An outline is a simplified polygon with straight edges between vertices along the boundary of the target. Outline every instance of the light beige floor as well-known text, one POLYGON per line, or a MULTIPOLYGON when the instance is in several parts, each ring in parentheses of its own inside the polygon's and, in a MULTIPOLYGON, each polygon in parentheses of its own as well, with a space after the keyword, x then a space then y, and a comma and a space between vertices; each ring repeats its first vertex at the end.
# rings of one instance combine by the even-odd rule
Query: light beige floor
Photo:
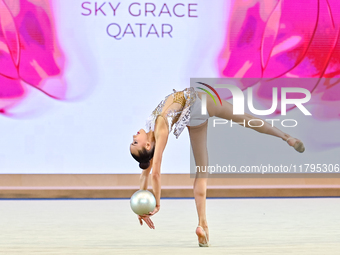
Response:
POLYGON ((340 254, 340 198, 314 198, 310 199, 209 199, 207 203, 212 247, 199 249, 194 231, 197 223, 194 199, 170 199, 162 200, 160 212, 153 217, 156 229, 152 231, 145 226, 140 226, 129 206, 129 200, 0 200, 0 254, 149 254, 286 254, 335 254, 340 254))

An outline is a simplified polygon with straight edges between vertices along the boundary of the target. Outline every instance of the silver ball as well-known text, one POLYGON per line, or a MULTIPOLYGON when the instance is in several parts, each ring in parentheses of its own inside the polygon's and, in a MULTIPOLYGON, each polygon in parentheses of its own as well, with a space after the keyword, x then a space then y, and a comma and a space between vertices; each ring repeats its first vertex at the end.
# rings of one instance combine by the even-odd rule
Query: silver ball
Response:
POLYGON ((148 213, 153 211, 155 209, 156 205, 156 200, 154 196, 150 191, 146 190, 139 190, 133 194, 130 200, 130 205, 132 210, 138 215, 148 214, 148 213))

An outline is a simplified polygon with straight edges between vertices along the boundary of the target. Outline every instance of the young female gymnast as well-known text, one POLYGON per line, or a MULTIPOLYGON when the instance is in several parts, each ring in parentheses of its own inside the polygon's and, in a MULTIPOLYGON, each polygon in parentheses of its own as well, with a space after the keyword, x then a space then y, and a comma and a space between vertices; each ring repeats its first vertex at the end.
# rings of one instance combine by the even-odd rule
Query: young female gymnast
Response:
MULTIPOLYGON (((149 217, 160 211, 161 184, 160 175, 161 169, 162 155, 167 143, 169 134, 174 128, 174 133, 177 139, 186 126, 188 129, 191 143, 196 165, 203 166, 208 166, 207 137, 207 128, 208 118, 214 116, 235 122, 243 122, 245 119, 245 127, 253 129, 261 133, 272 135, 282 139, 299 152, 304 152, 304 144, 299 140, 292 137, 266 122, 260 127, 252 127, 247 124, 250 119, 257 119, 260 121, 252 121, 252 126, 259 126, 263 123, 258 119, 248 114, 240 115, 233 115, 233 105, 223 100, 221 105, 216 105, 210 96, 206 96, 207 102, 207 115, 201 115, 201 100, 203 92, 198 92, 192 87, 173 93, 164 98, 151 114, 147 121, 147 131, 140 129, 133 137, 133 141, 130 146, 130 151, 134 159, 138 161, 140 166, 143 170, 140 177, 140 189, 147 189, 148 183, 148 177, 152 169, 151 177, 153 190, 156 200, 156 207, 154 211, 142 216, 137 216, 141 225, 145 222, 150 228, 154 229, 154 224, 149 217)), ((194 184, 194 194, 198 217, 198 226, 195 233, 198 237, 199 246, 204 247, 209 246, 209 235, 206 214, 206 194, 208 173, 201 172, 197 172, 194 184)))

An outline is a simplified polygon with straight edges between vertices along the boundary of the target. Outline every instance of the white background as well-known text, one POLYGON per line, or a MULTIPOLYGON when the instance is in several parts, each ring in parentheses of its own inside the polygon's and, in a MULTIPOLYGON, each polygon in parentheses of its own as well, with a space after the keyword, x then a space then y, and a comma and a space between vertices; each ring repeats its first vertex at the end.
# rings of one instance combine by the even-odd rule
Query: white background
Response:
MULTIPOLYGON (((53 6, 59 44, 66 57, 64 79, 73 88, 78 86, 86 88, 76 99, 68 101, 56 101, 37 91, 32 89, 30 99, 19 107, 27 107, 31 104, 40 104, 38 113, 24 119, 0 118, 2 130, 0 154, 0 173, 140 173, 138 163, 132 159, 129 149, 133 134, 145 126, 145 120, 162 98, 171 93, 173 88, 177 90, 190 86, 190 77, 217 77, 217 57, 223 46, 230 5, 229 1, 218 0, 210 1, 199 0, 193 1, 181 1, 181 3, 196 3, 198 18, 154 17, 132 17, 128 14, 127 6, 134 1, 122 1, 115 18, 106 3, 107 16, 99 15, 84 16, 80 14, 87 11, 81 8, 82 1, 63 1, 55 1, 53 6), (105 29, 109 23, 119 23, 124 30, 127 23, 133 24, 139 22, 157 26, 165 22, 173 26, 172 38, 156 38, 152 35, 148 38, 133 38, 130 34, 118 41, 108 36, 105 29)), ((318 143, 325 139, 338 138, 339 122, 322 123, 310 118, 293 130, 283 130, 304 140, 307 148, 305 155, 298 154, 284 143, 272 137, 259 135, 252 131, 238 128, 228 129, 222 138, 227 156, 231 161, 239 157, 250 165, 264 157, 270 157, 272 162, 280 162, 284 156, 289 162, 290 156, 302 163, 306 163, 317 158, 323 163, 334 163, 340 151, 339 147, 328 149, 317 147, 318 143), (241 157, 240 150, 245 150, 241 157), (317 132, 321 129, 328 132, 317 132)), ((162 173, 189 173, 189 159, 190 145, 186 129, 177 140, 171 135, 163 158, 162 173)), ((299 113, 292 111, 289 116, 299 118, 299 113)), ((159 11, 163 3, 155 1, 159 11)), ((95 2, 89 1, 93 11, 95 2)), ((209 147, 215 147, 210 141, 209 147)), ((118 1, 111 1, 115 6, 118 1)), ((98 5, 105 1, 97 1, 98 5)))

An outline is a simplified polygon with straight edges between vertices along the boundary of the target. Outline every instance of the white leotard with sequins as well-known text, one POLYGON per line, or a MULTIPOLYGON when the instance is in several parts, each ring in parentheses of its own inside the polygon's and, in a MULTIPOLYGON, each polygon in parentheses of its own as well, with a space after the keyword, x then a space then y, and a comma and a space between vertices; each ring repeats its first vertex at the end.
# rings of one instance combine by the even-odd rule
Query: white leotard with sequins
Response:
POLYGON ((201 116, 195 116, 200 115, 200 107, 201 101, 198 95, 196 90, 192 87, 183 90, 184 96, 186 101, 184 106, 176 110, 169 107, 163 112, 164 105, 169 97, 174 95, 175 92, 167 96, 162 100, 149 117, 146 122, 146 126, 147 132, 151 130, 154 131, 155 123, 158 116, 161 115, 168 121, 169 134, 172 130, 177 139, 186 126, 193 126, 198 125, 206 121, 209 117, 209 115, 201 116))

